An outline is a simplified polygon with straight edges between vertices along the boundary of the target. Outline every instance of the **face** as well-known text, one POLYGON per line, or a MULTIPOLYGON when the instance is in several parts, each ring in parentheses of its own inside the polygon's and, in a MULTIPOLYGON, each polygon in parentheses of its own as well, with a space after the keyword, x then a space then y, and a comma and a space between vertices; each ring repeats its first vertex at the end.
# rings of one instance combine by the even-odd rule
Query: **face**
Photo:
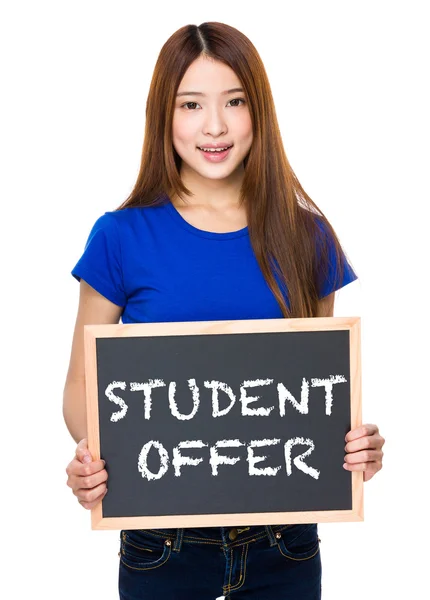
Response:
POLYGON ((242 162, 250 150, 253 137, 251 119, 245 93, 238 78, 232 69, 220 61, 199 57, 188 68, 178 88, 173 119, 173 145, 182 160, 181 174, 191 172, 207 179, 218 180, 227 178, 239 168, 243 168, 242 162), (228 151, 221 153, 207 153, 200 149, 203 146, 231 147, 228 151))

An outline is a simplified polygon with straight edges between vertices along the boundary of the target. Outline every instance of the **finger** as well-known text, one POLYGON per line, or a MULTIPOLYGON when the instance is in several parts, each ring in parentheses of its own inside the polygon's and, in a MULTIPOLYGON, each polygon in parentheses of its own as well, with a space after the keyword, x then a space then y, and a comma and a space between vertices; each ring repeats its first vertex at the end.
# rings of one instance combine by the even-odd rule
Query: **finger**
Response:
POLYGON ((90 503, 94 502, 101 497, 105 493, 107 488, 106 483, 102 483, 94 488, 89 490, 81 489, 77 490, 73 490, 73 492, 81 503, 81 501, 85 502, 90 503))
POLYGON ((85 438, 78 443, 76 450, 76 457, 80 462, 84 463, 88 463, 92 461, 92 457, 91 454, 88 449, 87 439, 85 438))
POLYGON ((383 445, 385 440, 378 434, 374 434, 374 435, 362 437, 349 442, 345 446, 345 452, 356 452, 365 449, 381 449, 383 445))
POLYGON ((363 471, 375 473, 381 469, 382 465, 379 461, 371 461, 373 462, 358 463, 354 464, 344 463, 343 466, 344 469, 350 471, 363 471))
POLYGON ((102 459, 93 461, 89 463, 83 463, 76 459, 75 459, 67 466, 66 472, 69 476, 80 477, 86 477, 94 474, 104 469, 106 462, 102 459))
POLYGON ((103 499, 106 494, 108 490, 106 489, 104 494, 99 498, 92 502, 79 501, 79 502, 85 509, 89 510, 95 507, 103 499))
POLYGON ((346 442, 352 441, 361 437, 373 435, 380 432, 377 426, 373 424, 364 424, 348 432, 345 437, 346 442))
POLYGON ((369 471, 365 471, 363 474, 363 478, 364 482, 368 481, 375 475, 377 471, 373 472, 369 471))
POLYGON ((348 454, 344 457, 344 461, 349 464, 364 463, 378 461, 382 461, 382 452, 378 450, 364 450, 356 453, 348 454))
POLYGON ((79 489, 91 489, 96 488, 99 484, 105 482, 108 478, 108 472, 104 469, 92 475, 81 477, 78 480, 79 485, 79 489))

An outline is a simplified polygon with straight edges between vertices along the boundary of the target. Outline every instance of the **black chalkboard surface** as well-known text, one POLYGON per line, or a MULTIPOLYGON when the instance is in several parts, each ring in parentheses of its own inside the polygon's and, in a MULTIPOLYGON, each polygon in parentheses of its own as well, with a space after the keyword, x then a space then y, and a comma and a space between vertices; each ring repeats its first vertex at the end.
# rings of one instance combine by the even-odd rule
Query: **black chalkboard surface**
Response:
POLYGON ((361 422, 359 330, 360 319, 331 318, 93 326, 86 326, 87 408, 90 452, 105 459, 109 476, 108 493, 99 507, 93 510, 93 528, 125 528, 186 526, 241 525, 362 519, 362 491, 357 474, 343 470, 345 434, 361 422))

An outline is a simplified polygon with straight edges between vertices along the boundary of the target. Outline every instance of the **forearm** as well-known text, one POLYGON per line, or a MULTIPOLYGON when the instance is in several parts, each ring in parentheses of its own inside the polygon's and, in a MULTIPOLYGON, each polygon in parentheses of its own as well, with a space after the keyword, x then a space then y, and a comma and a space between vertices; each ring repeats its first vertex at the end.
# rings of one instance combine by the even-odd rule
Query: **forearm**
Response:
POLYGON ((68 380, 65 385, 63 396, 63 416, 67 427, 72 437, 77 443, 82 439, 87 437, 86 408, 85 395, 85 379, 78 380, 68 380))

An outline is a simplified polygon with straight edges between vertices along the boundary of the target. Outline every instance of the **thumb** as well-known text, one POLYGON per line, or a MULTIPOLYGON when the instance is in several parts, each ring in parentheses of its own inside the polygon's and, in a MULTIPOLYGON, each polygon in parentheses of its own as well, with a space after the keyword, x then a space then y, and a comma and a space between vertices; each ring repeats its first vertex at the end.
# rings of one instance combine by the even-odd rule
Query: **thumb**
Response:
POLYGON ((88 463, 92 461, 92 457, 88 449, 88 445, 86 437, 78 443, 76 450, 76 457, 80 462, 84 463, 88 463))

